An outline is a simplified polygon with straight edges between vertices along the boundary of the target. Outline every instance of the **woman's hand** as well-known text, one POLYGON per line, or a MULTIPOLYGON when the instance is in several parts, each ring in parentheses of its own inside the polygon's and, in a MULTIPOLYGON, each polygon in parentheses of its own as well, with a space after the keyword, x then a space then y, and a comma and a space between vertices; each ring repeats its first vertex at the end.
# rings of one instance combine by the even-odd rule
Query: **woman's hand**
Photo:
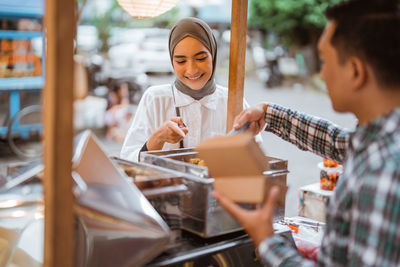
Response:
POLYGON ((264 127, 265 123, 265 117, 266 113, 267 105, 266 103, 260 103, 242 111, 239 115, 235 117, 234 122, 233 128, 236 129, 240 129, 246 122, 250 122, 250 125, 248 131, 252 132, 254 135, 259 133, 264 127))
POLYGON ((161 150, 165 142, 172 143, 177 143, 185 137, 188 132, 188 130, 184 124, 181 117, 173 117, 167 121, 156 130, 150 137, 147 142, 147 146, 148 150, 161 150))

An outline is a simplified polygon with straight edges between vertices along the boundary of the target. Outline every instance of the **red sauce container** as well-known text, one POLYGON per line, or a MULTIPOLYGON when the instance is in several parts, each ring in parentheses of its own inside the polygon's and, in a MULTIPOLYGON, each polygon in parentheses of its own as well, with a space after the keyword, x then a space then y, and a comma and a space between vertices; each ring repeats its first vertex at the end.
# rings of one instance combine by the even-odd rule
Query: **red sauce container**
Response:
POLYGON ((337 183, 341 174, 343 173, 343 165, 338 164, 337 162, 332 160, 325 159, 317 165, 320 169, 320 188, 323 190, 330 190, 330 191, 334 190, 337 183))

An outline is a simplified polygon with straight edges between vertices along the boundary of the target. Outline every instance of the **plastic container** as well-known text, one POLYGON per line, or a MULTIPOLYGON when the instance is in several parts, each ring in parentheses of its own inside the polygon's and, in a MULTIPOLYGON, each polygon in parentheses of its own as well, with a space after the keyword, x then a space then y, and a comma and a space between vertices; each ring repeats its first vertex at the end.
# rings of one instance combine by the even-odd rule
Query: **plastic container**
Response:
POLYGON ((334 161, 329 160, 329 163, 323 162, 318 163, 318 166, 320 170, 320 188, 323 190, 327 190, 332 191, 334 190, 339 179, 341 174, 343 173, 343 165, 335 164, 330 164, 330 162, 334 162, 334 161), (333 167, 328 167, 328 166, 332 166, 333 167))
POLYGON ((293 238, 297 248, 298 252, 304 257, 311 260, 316 261, 318 256, 321 244, 321 240, 313 240, 314 238, 317 239, 318 237, 311 236, 309 237, 302 236, 297 234, 293 234, 293 232, 292 231, 293 238))
POLYGON ((317 261, 318 254, 320 250, 325 224, 321 222, 307 218, 296 216, 291 218, 285 217, 280 223, 287 226, 291 229, 293 239, 296 245, 298 252, 305 257, 314 261, 317 261))

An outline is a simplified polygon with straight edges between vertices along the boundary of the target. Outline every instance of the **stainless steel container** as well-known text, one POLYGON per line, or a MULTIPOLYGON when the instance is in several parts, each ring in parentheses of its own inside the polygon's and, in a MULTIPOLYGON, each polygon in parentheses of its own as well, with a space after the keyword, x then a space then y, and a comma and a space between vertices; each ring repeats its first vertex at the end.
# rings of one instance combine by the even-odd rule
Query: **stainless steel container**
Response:
POLYGON ((138 163, 129 161, 116 157, 111 157, 111 160, 116 163, 129 179, 129 181, 134 183, 148 199, 151 199, 171 194, 178 194, 186 191, 187 187, 183 183, 183 178, 181 173, 163 168, 154 165, 143 163, 138 163))
POLYGON ((188 192, 183 180, 182 173, 152 165, 144 163, 138 163, 125 160, 115 157, 111 157, 112 161, 118 165, 122 172, 125 172, 129 178, 129 182, 134 183, 146 197, 170 228, 171 232, 170 242, 167 248, 174 246, 176 242, 181 238, 182 218, 182 213, 183 195, 188 192))
POLYGON ((142 266, 162 252, 169 243, 170 235, 170 229, 139 189, 132 183, 128 182, 126 177, 108 157, 100 147, 94 136, 88 130, 77 137, 73 163, 73 171, 72 175, 76 184, 75 192, 76 198, 75 212, 77 216, 76 258, 75 266, 95 267, 108 266, 142 266))
MULTIPOLYGON (((223 209, 212 195, 214 178, 209 177, 208 167, 200 166, 188 162, 190 159, 197 158, 198 154, 191 148, 180 149, 165 151, 149 151, 140 154, 140 161, 184 173, 184 184, 188 187, 189 194, 184 195, 182 209, 182 228, 205 238, 212 237, 241 230, 242 228, 235 219, 234 219, 223 209)), ((286 184, 287 168, 287 161, 276 158, 268 157, 269 165, 269 170, 264 173, 267 179, 275 179, 281 183, 286 184)), ((277 220, 284 216, 284 207, 278 209, 275 215, 277 220)), ((253 209, 255 205, 241 204, 242 208, 253 209)))

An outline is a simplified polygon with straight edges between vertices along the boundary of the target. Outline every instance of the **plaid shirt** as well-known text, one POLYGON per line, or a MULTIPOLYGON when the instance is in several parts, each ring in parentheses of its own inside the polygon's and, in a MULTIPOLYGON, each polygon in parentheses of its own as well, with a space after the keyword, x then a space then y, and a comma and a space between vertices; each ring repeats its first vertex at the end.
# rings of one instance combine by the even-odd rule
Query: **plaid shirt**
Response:
POLYGON ((279 236, 273 236, 264 240, 259 247, 259 254, 265 264, 275 266, 400 266, 400 260, 400 108, 364 126, 358 126, 354 133, 344 130, 326 121, 290 110, 277 105, 268 105, 266 118, 267 126, 266 130, 274 133, 302 149, 311 151, 324 157, 331 158, 344 163, 344 172, 340 180, 327 208, 326 227, 317 263, 303 258, 279 236))

